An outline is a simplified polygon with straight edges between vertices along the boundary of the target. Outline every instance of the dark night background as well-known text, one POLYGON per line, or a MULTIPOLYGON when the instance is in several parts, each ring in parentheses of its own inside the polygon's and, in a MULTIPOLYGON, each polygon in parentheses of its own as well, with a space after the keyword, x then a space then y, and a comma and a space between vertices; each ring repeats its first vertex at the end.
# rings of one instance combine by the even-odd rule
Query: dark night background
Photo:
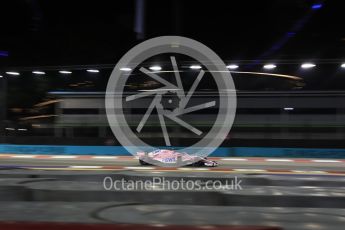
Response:
MULTIPOLYGON (((344 6, 343 1, 279 0, 249 1, 165 1, 147 0, 145 6, 145 30, 144 39, 164 35, 181 35, 195 39, 214 49, 224 60, 259 60, 266 59, 287 62, 297 62, 301 60, 307 60, 336 61, 344 58, 345 48, 345 33, 342 29, 345 21, 344 6), (313 4, 323 4, 320 9, 312 9, 313 4)), ((25 0, 21 1, 0 1, 0 29, 1 27, 0 50, 8 51, 9 55, 0 59, 2 67, 62 65, 77 65, 113 63, 129 49, 139 42, 134 31, 135 11, 135 1, 52 1, 25 0)))
POLYGON ((143 0, 139 1, 130 0, 124 1, 64 1, 16 0, 16 1, 0 1, 0 75, 6 76, 5 71, 20 71, 20 76, 8 76, 9 104, 15 106, 29 106, 43 99, 47 91, 55 90, 104 91, 111 69, 120 57, 136 44, 153 37, 165 35, 180 35, 198 40, 212 49, 228 64, 235 63, 240 65, 239 71, 262 71, 262 64, 275 63, 278 67, 270 72, 294 75, 303 78, 303 84, 291 86, 274 78, 259 80, 252 77, 234 79, 238 90, 294 90, 298 89, 311 90, 341 90, 345 88, 345 68, 339 68, 345 59, 344 1, 339 0, 325 1, 306 0, 216 1, 143 0), (135 28, 139 9, 144 11, 142 33, 136 33, 135 28), (318 67, 308 70, 301 70, 300 64, 307 61, 315 63, 318 67), (102 69, 98 77, 84 72, 87 67, 102 69), (61 76, 56 72, 61 69, 73 70, 73 77, 61 76), (45 77, 33 76, 31 70, 42 70, 48 72, 45 77), (138 2, 144 3, 143 7, 138 6, 138 2), (23 97, 27 98, 24 103, 23 97))

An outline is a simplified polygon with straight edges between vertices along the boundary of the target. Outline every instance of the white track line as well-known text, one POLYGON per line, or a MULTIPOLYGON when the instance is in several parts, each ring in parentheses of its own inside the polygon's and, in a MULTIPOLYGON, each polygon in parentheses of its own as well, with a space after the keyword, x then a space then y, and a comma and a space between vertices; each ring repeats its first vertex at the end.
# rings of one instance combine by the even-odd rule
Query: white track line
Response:
POLYGON ((177 168, 177 170, 186 171, 192 171, 194 169, 190 168, 177 168))
POLYGON ((69 166, 69 168, 83 169, 83 168, 87 169, 102 168, 104 167, 102 166, 69 166))
POLYGON ((321 163, 342 163, 342 161, 336 160, 328 160, 324 159, 326 160, 311 160, 312 162, 321 163))
POLYGON ((300 173, 315 174, 325 174, 328 172, 324 171, 312 171, 298 170, 292 170, 290 171, 296 173, 300 173))
POLYGON ((265 159, 265 161, 270 162, 294 162, 294 160, 290 159, 265 159))
POLYGON ((267 172, 267 170, 261 169, 233 169, 234 171, 245 172, 267 172))
POLYGON ((125 169, 136 170, 153 170, 156 168, 152 167, 124 167, 125 169))
POLYGON ((34 158, 37 156, 33 155, 14 155, 10 157, 14 158, 34 158))
POLYGON ((75 155, 77 156, 67 155, 58 155, 54 156, 51 156, 51 158, 56 159, 73 159, 78 157, 80 156, 75 155))
POLYGON ((310 171, 310 173, 315 174, 324 174, 328 172, 324 171, 310 171))
POLYGON ((248 159, 242 158, 222 158, 219 160, 228 161, 248 161, 248 159))
POLYGON ((117 157, 115 156, 93 156, 92 159, 117 159, 117 157))
POLYGON ((207 168, 177 168, 178 170, 185 171, 207 171, 211 169, 207 168))
POLYGON ((291 172, 298 173, 308 173, 309 171, 295 170, 291 170, 291 172))

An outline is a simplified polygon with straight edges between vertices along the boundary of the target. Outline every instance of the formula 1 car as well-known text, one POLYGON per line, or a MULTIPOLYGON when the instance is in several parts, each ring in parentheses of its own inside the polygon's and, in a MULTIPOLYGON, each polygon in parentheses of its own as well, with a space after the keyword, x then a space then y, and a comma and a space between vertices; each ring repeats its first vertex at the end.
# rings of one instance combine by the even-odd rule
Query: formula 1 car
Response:
POLYGON ((159 149, 148 153, 144 152, 138 152, 137 154, 139 161, 140 165, 161 165, 162 163, 168 165, 173 165, 179 163, 179 165, 184 165, 198 167, 215 167, 219 165, 216 161, 212 161, 202 157, 190 155, 186 153, 181 153, 173 150, 169 150, 159 149))

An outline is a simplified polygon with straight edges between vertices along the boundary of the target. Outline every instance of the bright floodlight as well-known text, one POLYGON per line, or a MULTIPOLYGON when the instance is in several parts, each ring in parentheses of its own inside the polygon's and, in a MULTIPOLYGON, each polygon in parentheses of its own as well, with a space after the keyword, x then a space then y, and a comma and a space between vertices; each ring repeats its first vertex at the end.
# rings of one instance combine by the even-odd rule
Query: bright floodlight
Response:
POLYGON ((230 64, 232 65, 228 65, 227 68, 230 69, 237 69, 239 66, 235 64, 230 64))
POLYGON ((0 74, 0 78, 3 78, 2 74, 1 76, 0 74))
POLYGON ((127 67, 123 67, 119 69, 122 71, 128 72, 132 70, 131 68, 127 67))
POLYGON ((21 75, 19 74, 21 73, 17 72, 9 71, 11 72, 6 72, 6 74, 11 75, 21 75))
POLYGON ((85 71, 92 73, 99 73, 99 70, 95 69, 88 69, 85 71))
POLYGON ((60 71, 59 72, 59 73, 64 74, 71 74, 73 72, 70 71, 62 70, 60 71))
POLYGON ((276 65, 272 64, 267 64, 262 67, 265 69, 272 69, 276 68, 276 65))
POLYGON ((154 71, 158 71, 162 70, 162 67, 158 66, 153 66, 149 67, 149 69, 154 71))
POLYGON ((345 63, 344 63, 340 65, 342 66, 340 67, 345 68, 345 63))
POLYGON ((306 69, 312 68, 316 66, 315 64, 311 63, 305 63, 301 65, 301 68, 306 69))
POLYGON ((41 75, 45 75, 45 72, 41 71, 32 71, 33 74, 41 75))
POLYGON ((200 69, 203 68, 199 65, 192 65, 191 64, 190 69, 200 69))
POLYGON ((285 107, 284 110, 287 111, 291 111, 295 109, 292 107, 285 107))

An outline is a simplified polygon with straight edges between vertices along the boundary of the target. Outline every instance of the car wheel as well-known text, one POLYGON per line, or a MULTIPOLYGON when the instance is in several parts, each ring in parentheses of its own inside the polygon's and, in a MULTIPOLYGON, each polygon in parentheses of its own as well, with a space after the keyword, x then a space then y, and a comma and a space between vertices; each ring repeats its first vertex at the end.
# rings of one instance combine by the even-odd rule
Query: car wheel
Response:
POLYGON ((148 163, 140 159, 139 160, 140 165, 150 165, 148 163))

